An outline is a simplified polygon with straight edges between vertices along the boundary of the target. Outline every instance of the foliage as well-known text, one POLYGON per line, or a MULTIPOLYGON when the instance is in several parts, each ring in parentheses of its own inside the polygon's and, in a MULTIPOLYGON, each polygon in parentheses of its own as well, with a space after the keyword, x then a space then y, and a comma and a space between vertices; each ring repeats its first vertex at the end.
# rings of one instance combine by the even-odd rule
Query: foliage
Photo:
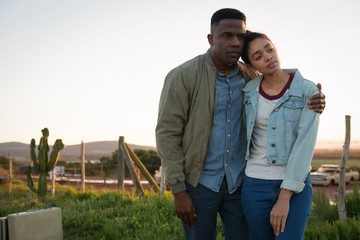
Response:
POLYGON ((347 217, 360 219, 360 197, 359 186, 356 184, 354 184, 352 193, 348 195, 345 199, 345 204, 347 213, 347 217))
MULTIPOLYGON (((6 186, 0 186, 0 217, 6 216, 13 213, 59 206, 62 210, 62 218, 64 239, 71 240, 100 239, 105 240, 120 239, 129 240, 176 239, 183 239, 181 223, 174 214, 172 196, 168 191, 162 195, 151 192, 147 192, 142 196, 131 191, 103 190, 89 190, 82 192, 68 186, 57 186, 57 193, 56 198, 47 197, 45 202, 37 201, 23 183, 14 184, 13 198, 8 198, 6 186)), ((318 240, 339 239, 356 240, 360 239, 360 221, 358 216, 359 212, 359 192, 354 186, 354 191, 346 196, 346 203, 348 218, 344 223, 337 220, 336 205, 330 204, 324 193, 316 193, 314 197, 314 205, 305 235, 305 240, 318 240)), ((218 219, 217 232, 217 240, 224 239, 221 226, 220 219, 218 219)))
POLYGON ((360 239, 360 223, 359 219, 350 218, 344 222, 336 221, 332 223, 326 222, 328 221, 322 222, 318 222, 312 225, 308 224, 305 236, 305 240, 356 240, 360 239))
POLYGON ((71 188, 58 187, 56 198, 47 197, 45 203, 36 201, 24 201, 28 196, 26 189, 15 187, 15 193, 14 198, 10 199, 5 197, 6 189, 0 186, 0 217, 5 216, 12 213, 26 211, 34 208, 38 209, 50 207, 60 207, 62 210, 62 218, 64 238, 69 240, 104 239, 180 239, 182 235, 182 227, 175 215, 173 210, 172 197, 169 193, 162 195, 151 192, 147 192, 142 196, 135 194, 135 192, 121 192, 113 190, 109 191, 88 191, 84 193, 75 190, 71 188))
POLYGON ((106 180, 110 175, 112 171, 115 175, 116 170, 114 169, 113 165, 115 165, 113 161, 114 160, 109 157, 103 157, 100 159, 101 169, 101 175, 104 180, 106 180))
POLYGON ((331 203, 328 198, 325 192, 326 191, 320 191, 314 196, 313 201, 313 205, 312 210, 309 221, 310 225, 314 223, 315 222, 322 222, 327 221, 332 222, 338 219, 338 210, 336 205, 331 203))
MULTIPOLYGON (((100 157, 99 163, 86 163, 86 167, 85 171, 87 176, 102 176, 103 179, 111 178, 112 177, 117 178, 118 154, 118 150, 113 152, 111 157, 107 156, 100 157)), ((158 170, 161 164, 160 158, 157 152, 153 150, 147 150, 135 149, 134 152, 144 165, 151 175, 154 175, 156 170, 158 170)), ((65 165, 66 169, 70 169, 77 170, 77 174, 81 172, 81 167, 80 163, 69 162, 65 165)), ((126 166, 125 171, 125 177, 129 178, 131 177, 128 169, 126 166)))
MULTIPOLYGON (((10 160, 9 158, 4 156, 0 156, 0 168, 4 169, 5 170, 9 170, 9 164, 10 160)), ((14 160, 16 159, 13 158, 12 165, 13 171, 14 171, 20 167, 22 165, 18 162, 14 160)))
POLYGON ((1 156, 0 157, 0 166, 2 166, 2 168, 8 170, 9 168, 9 159, 7 157, 1 156))
POLYGON ((330 239, 339 240, 356 240, 360 239, 360 196, 357 183, 353 188, 353 192, 345 196, 345 206, 347 213, 347 220, 343 222, 338 220, 338 212, 336 203, 331 203, 327 197, 324 191, 317 192, 313 199, 313 207, 308 224, 306 231, 305 238, 307 240, 326 240, 330 239))
POLYGON ((153 175, 154 175, 156 170, 158 170, 161 164, 161 162, 160 158, 158 154, 155 150, 147 150, 135 149, 134 152, 146 167, 150 174, 153 175))

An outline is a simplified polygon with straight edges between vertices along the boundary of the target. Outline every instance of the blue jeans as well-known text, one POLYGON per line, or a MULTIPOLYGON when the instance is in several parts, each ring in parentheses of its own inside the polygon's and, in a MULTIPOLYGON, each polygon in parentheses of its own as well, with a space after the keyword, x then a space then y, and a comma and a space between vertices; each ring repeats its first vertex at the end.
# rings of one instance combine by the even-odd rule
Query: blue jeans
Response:
POLYGON ((304 236, 308 219, 310 215, 313 193, 310 181, 310 177, 308 176, 305 181, 305 186, 302 192, 295 194, 293 194, 290 200, 290 207, 284 232, 277 237, 274 235, 274 231, 270 223, 270 213, 279 196, 282 180, 265 180, 245 177, 242 189, 242 200, 244 212, 249 228, 251 240, 271 240, 275 239, 279 240, 283 240, 287 239, 292 240, 304 239, 304 236))
POLYGON ((196 188, 186 183, 187 192, 191 195, 195 205, 197 215, 195 225, 192 229, 184 224, 184 238, 187 240, 211 240, 216 238, 217 214, 219 213, 221 219, 225 237, 226 240, 248 240, 248 230, 244 215, 243 216, 241 201, 241 188, 237 189, 234 193, 229 194, 226 180, 224 180, 222 184, 219 192, 215 192, 199 184, 196 188))

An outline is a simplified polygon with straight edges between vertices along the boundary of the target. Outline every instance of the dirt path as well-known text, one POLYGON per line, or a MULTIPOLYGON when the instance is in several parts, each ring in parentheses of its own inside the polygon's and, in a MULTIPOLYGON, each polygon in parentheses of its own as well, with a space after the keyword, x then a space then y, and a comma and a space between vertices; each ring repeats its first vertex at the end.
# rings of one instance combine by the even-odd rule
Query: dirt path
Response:
MULTIPOLYGON (((338 192, 339 186, 331 186, 333 185, 325 186, 319 186, 313 185, 313 190, 314 194, 318 193, 319 192, 325 191, 329 199, 333 201, 336 200, 338 192)), ((87 186, 91 186, 97 189, 117 189, 117 185, 115 184, 87 184, 87 186)), ((351 184, 346 184, 346 188, 345 189, 346 193, 351 192, 353 189, 353 183, 351 184)), ((130 190, 131 191, 135 189, 135 186, 133 185, 126 184, 125 187, 126 190, 130 190)), ((142 185, 144 189, 151 189, 150 185, 148 184, 144 184, 142 185)), ((357 182, 360 190, 360 181, 357 182)))
MULTIPOLYGON (((336 186, 331 185, 327 186, 319 186, 313 185, 313 190, 314 194, 318 192, 320 192, 325 191, 330 200, 334 200, 337 198, 338 190, 339 190, 339 186, 336 185, 336 186)), ((355 183, 350 183, 352 184, 346 184, 345 191, 347 193, 351 192, 355 183)), ((357 183, 360 189, 360 181, 357 182, 357 183)))
MULTIPOLYGON (((339 187, 330 185, 328 186, 319 186, 313 185, 313 192, 315 193, 325 191, 330 200, 334 200, 337 198, 338 190, 339 187)), ((102 183, 92 184, 87 183, 86 186, 90 187, 97 189, 117 189, 117 184, 106 184, 102 183)), ((133 191, 136 187, 132 184, 126 184, 124 185, 126 190, 133 191)), ((346 192, 351 192, 353 189, 353 183, 351 184, 346 184, 346 192)), ((80 183, 75 183, 63 182, 59 184, 70 185, 80 187, 80 183)), ((15 178, 13 179, 20 179, 26 181, 26 176, 24 175, 17 175, 13 177, 15 178)), ((142 184, 143 188, 146 189, 151 189, 151 186, 148 184, 142 184)), ((357 182, 360 190, 360 181, 357 182)))

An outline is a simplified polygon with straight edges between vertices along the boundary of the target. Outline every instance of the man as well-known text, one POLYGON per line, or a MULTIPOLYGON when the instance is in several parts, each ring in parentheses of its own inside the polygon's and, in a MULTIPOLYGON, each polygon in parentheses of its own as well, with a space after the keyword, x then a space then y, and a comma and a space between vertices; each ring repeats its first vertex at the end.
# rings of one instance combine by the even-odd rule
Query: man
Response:
MULTIPOLYGON (((217 213, 221 216, 225 239, 248 239, 248 231, 246 222, 243 215, 241 201, 241 186, 245 164, 246 132, 244 128, 242 112, 243 101, 242 96, 242 90, 246 82, 244 76, 254 76, 252 72, 239 69, 238 60, 242 53, 243 39, 246 33, 246 18, 243 13, 235 9, 227 9, 216 10, 211 19, 211 33, 207 35, 210 48, 205 54, 196 57, 171 70, 166 77, 160 99, 156 137, 157 148, 161 159, 167 182, 174 196, 174 203, 177 216, 183 221, 185 239, 215 239, 216 235, 217 213)), ((320 112, 324 109, 324 95, 314 96, 311 107, 320 112)))

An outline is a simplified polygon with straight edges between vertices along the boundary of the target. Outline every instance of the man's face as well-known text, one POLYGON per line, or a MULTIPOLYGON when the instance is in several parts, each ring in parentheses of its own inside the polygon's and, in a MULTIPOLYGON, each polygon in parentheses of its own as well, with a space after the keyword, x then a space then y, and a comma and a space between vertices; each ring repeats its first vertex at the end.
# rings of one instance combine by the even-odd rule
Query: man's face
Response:
POLYGON ((235 64, 236 64, 240 57, 243 49, 244 37, 246 33, 246 26, 244 21, 236 19, 223 19, 216 25, 212 26, 212 33, 208 35, 208 40, 210 45, 211 53, 214 63, 218 69, 226 70, 231 68, 235 64))

